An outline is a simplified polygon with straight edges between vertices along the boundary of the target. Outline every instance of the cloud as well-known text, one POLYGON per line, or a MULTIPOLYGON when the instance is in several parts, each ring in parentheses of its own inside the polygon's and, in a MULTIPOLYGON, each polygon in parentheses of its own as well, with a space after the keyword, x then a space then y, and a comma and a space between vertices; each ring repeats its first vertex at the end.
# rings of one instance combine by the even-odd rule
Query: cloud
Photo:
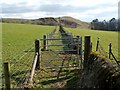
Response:
POLYGON ((2 9, 3 13, 23 13, 28 12, 39 11, 43 12, 56 13, 60 13, 64 12, 62 13, 67 12, 65 13, 70 12, 77 12, 87 10, 91 8, 83 7, 76 7, 69 5, 54 4, 46 4, 40 5, 33 7, 29 6, 25 3, 19 3, 19 5, 9 4, 2 3, 1 7, 2 5, 2 9))
POLYGON ((2 5, 2 11, 3 15, 5 13, 11 14, 9 13, 20 13, 29 12, 33 10, 29 7, 28 6, 27 8, 25 3, 19 3, 19 5, 10 4, 2 3, 1 7, 2 5))
POLYGON ((57 13, 55 12, 60 13, 64 13, 67 12, 65 13, 72 12, 80 12, 91 9, 91 8, 84 7, 80 7, 76 6, 78 7, 69 5, 53 4, 44 4, 46 5, 41 5, 39 8, 40 11, 50 12, 53 13, 57 13))
POLYGON ((13 17, 30 18, 36 18, 54 16, 58 17, 61 16, 68 16, 66 15, 72 16, 78 19, 80 19, 86 21, 91 21, 93 19, 99 17, 97 18, 103 19, 103 18, 107 19, 111 17, 111 18, 113 17, 117 18, 118 10, 118 0, 97 0, 99 1, 93 0, 3 0, 0 2, 0 6, 2 5, 1 9, 2 7, 2 17, 13 17))

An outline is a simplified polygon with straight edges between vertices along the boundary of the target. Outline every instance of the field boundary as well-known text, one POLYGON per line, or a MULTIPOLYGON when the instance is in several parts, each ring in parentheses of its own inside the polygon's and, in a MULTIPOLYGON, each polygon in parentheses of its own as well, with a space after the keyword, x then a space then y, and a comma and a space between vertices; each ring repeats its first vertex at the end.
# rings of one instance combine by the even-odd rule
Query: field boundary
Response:
MULTIPOLYGON (((31 87, 33 83, 33 80, 35 72, 36 71, 41 69, 41 62, 42 52, 50 52, 55 51, 51 49, 48 48, 51 46, 67 46, 67 50, 66 48, 63 48, 63 50, 55 50, 60 53, 69 55, 70 54, 75 54, 79 61, 78 62, 78 68, 84 70, 86 69, 89 61, 90 61, 89 58, 91 58, 91 54, 89 53, 93 52, 92 49, 91 36, 85 36, 84 43, 83 45, 82 41, 82 37, 78 36, 74 38, 72 34, 68 32, 67 33, 61 25, 59 27, 59 31, 61 36, 60 38, 55 38, 55 36, 54 36, 56 32, 58 33, 57 29, 58 27, 57 27, 51 32, 47 35, 45 35, 44 34, 43 39, 37 39, 35 40, 35 44, 31 45, 33 46, 29 48, 30 49, 26 51, 23 56, 21 56, 16 62, 12 62, 15 63, 11 66, 7 65, 7 67, 9 68, 4 67, 4 71, 8 71, 6 76, 6 72, 4 72, 3 76, 5 80, 4 80, 3 84, 5 83, 6 83, 5 86, 3 85, 3 89, 4 87, 9 88, 11 88, 11 85, 12 87, 13 88, 26 88, 26 84, 27 86, 29 84, 31 87), (23 64, 20 66, 24 66, 25 67, 23 71, 19 71, 21 70, 15 68, 16 70, 15 72, 14 69, 10 71, 7 69, 13 67, 14 67, 15 64, 18 63, 18 62, 23 64), (56 44, 51 41, 55 41, 53 40, 57 41, 61 40, 62 44, 56 44), (22 79, 20 75, 19 78, 17 78, 19 74, 24 74, 22 79), (26 60, 26 62, 21 61, 24 57, 26 60), (9 78, 15 79, 15 81, 14 82, 9 78), (28 60, 32 58, 34 60, 31 62, 32 61, 28 60), (10 84, 14 84, 16 85, 13 87, 13 86, 10 84), (17 79, 18 80, 17 84, 14 83, 16 83, 17 79), (84 45, 84 49, 82 48, 84 45), (10 73, 10 77, 8 77, 9 75, 10 73), (29 61, 29 63, 27 62, 29 61), (66 40, 68 41, 65 41, 66 40), (27 58, 28 57, 30 58, 27 58)), ((109 59, 114 60, 117 65, 119 66, 119 61, 114 55, 112 51, 112 45, 110 42, 109 46, 109 50, 107 54, 106 52, 100 43, 99 39, 98 38, 96 46, 96 50, 98 53, 99 51, 101 55, 104 56, 109 59)), ((66 67, 67 68, 74 67, 72 66, 69 67, 63 66, 65 60, 70 60, 70 58, 68 57, 62 57, 63 61, 61 66, 59 66, 60 70, 59 70, 57 79, 59 79, 60 74, 62 70, 62 68, 66 67)), ((7 63, 9 63, 8 61, 7 63)))

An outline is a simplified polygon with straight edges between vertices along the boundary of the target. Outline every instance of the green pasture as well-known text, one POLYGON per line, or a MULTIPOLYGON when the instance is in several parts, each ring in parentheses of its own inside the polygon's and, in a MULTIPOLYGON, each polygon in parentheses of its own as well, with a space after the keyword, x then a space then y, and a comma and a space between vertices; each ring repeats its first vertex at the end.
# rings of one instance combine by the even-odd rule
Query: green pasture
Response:
POLYGON ((72 33, 73 33, 74 36, 82 36, 83 40, 83 44, 84 42, 84 36, 91 36, 92 46, 94 48, 92 48, 94 52, 96 49, 97 38, 99 38, 100 43, 104 50, 108 53, 109 49, 109 44, 112 43, 112 50, 115 56, 118 58, 118 32, 108 31, 93 30, 87 29, 73 28, 66 28, 64 29, 72 33))
MULTIPOLYGON (((13 55, 20 52, 20 50, 22 50, 26 49, 31 46, 34 42, 34 40, 38 38, 42 38, 44 34, 47 34, 52 31, 55 27, 53 26, 45 26, 39 25, 23 24, 11 24, 3 23, 2 26, 2 47, 3 51, 2 53, 3 59, 7 57, 7 55, 13 54, 11 55, 13 55), (8 53, 5 53, 6 52, 8 53)), ((112 48, 113 52, 117 58, 118 56, 118 32, 107 31, 93 30, 77 28, 65 28, 65 30, 66 30, 73 33, 74 36, 82 36, 83 38, 83 43, 84 41, 84 36, 89 35, 91 36, 93 47, 93 51, 95 50, 96 46, 97 38, 100 38, 100 42, 103 47, 107 53, 109 49, 109 47, 108 47, 111 42, 112 44, 112 48)))
POLYGON ((2 26, 2 54, 3 60, 5 60, 9 57, 11 57, 17 54, 23 50, 25 50, 30 47, 32 47, 30 46, 34 43, 35 39, 40 38, 42 38, 44 34, 47 34, 52 31, 55 27, 51 26, 44 26, 38 25, 22 24, 11 24, 3 23, 2 26))
POLYGON ((0 60, 2 58, 1 54, 2 48, 2 24, 0 22, 0 60))
POLYGON ((11 66, 14 65, 11 69, 12 74, 14 73, 15 75, 11 77, 11 81, 13 86, 11 87, 15 87, 16 85, 16 84, 20 81, 16 79, 19 77, 19 78, 26 77, 24 76, 25 74, 21 72, 25 72, 30 69, 31 69, 33 57, 34 57, 34 44, 35 39, 37 39, 42 38, 44 34, 47 34, 51 32, 55 27, 49 26, 32 25, 28 24, 11 24, 3 23, 2 26, 2 60, 5 61, 9 61, 11 60, 10 64, 11 66), (24 54, 25 56, 25 57, 21 59, 20 59, 24 54), (28 66, 24 64, 28 64, 30 66, 28 66), (33 48, 33 50, 31 50, 29 49, 32 48, 33 48), (13 63, 18 62, 15 64, 13 63), (29 50, 31 51, 29 52, 28 52, 29 50), (14 57, 16 58, 13 58, 14 57))
MULTIPOLYGON (((3 23, 2 26, 2 59, 5 61, 14 56, 18 54, 22 51, 27 51, 27 49, 31 47, 36 39, 38 38, 42 38, 44 34, 48 34, 49 33, 54 29, 55 29, 55 26, 44 26, 40 25, 22 24, 11 24, 3 23)), ((98 37, 100 38, 100 42, 103 47, 107 53, 108 51, 108 47, 109 43, 112 43, 112 49, 114 54, 118 57, 118 34, 117 32, 103 31, 97 31, 87 29, 75 28, 66 28, 64 29, 74 34, 74 36, 82 36, 83 38, 83 43, 84 41, 84 36, 89 35, 91 36, 93 47, 93 51, 95 51, 96 43, 98 37)), ((35 83, 34 87, 41 87, 46 88, 54 86, 59 86, 56 84, 61 84, 60 83, 58 80, 59 83, 57 83, 56 78, 52 78, 53 75, 56 76, 58 72, 52 72, 46 73, 48 72, 44 71, 44 67, 40 72, 36 72, 38 73, 34 75, 35 83), (43 76, 40 76, 41 74, 43 76), (42 72, 43 74, 40 73, 42 72), (43 85, 45 86, 40 86, 43 85), (38 75, 39 73, 40 75, 38 75), (42 77, 42 81, 41 79, 42 77), (49 81, 48 79, 49 77, 49 81), (55 85, 53 85, 54 83, 55 85), (47 75, 44 75, 45 74, 47 75)), ((68 86, 70 86, 72 87, 74 79, 76 80, 76 77, 72 77, 75 76, 73 72, 67 76, 70 78, 65 77, 65 74, 61 79, 62 81, 65 80, 67 81, 68 86)), ((31 53, 30 57, 29 55, 27 56, 31 59, 29 61, 33 58, 34 52, 29 52, 31 53)), ((25 62, 29 63, 27 60, 27 57, 20 62, 25 62), (25 59, 26 61, 24 61, 25 59)), ((20 66, 18 62, 17 68, 18 67, 19 67, 21 70, 23 67, 20 68, 19 66, 20 66)), ((51 44, 56 44, 56 42, 54 42, 51 44)), ((53 36, 55 37, 59 37, 59 35, 57 36, 53 36)), ((16 67, 14 67, 15 68, 16 70, 16 67)), ((57 31, 56 33, 58 33, 57 31)), ((19 76, 21 76, 20 74, 19 76)))

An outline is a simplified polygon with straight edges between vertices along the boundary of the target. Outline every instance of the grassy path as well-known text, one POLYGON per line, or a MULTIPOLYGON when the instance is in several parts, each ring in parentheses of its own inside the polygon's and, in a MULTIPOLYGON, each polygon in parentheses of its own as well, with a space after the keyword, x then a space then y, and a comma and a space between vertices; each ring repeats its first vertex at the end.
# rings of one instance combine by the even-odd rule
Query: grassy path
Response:
MULTIPOLYGON (((41 89, 46 88, 76 88, 78 83, 77 83, 79 79, 78 79, 80 74, 78 73, 81 73, 77 71, 80 71, 76 68, 70 68, 72 69, 65 68, 61 70, 59 67, 60 66, 61 66, 63 62, 64 64, 64 66, 72 65, 75 58, 75 55, 73 58, 72 62, 68 60, 69 61, 64 61, 63 58, 68 57, 66 58, 71 57, 72 53, 71 55, 65 54, 59 54, 59 52, 45 51, 43 51, 42 54, 41 69, 42 70, 36 71, 34 78, 34 81, 33 88, 43 88, 41 89), (58 77, 59 75, 59 79, 58 77)), ((61 33, 59 31, 59 27, 57 27, 57 29, 53 36, 53 38, 59 38, 63 38, 63 36, 61 37, 61 33)), ((54 41, 52 42, 50 43, 52 44, 63 44, 63 41, 54 41)), ((54 47, 50 49, 53 49, 51 50, 58 49, 63 49, 63 47, 59 47, 59 48, 54 47)))

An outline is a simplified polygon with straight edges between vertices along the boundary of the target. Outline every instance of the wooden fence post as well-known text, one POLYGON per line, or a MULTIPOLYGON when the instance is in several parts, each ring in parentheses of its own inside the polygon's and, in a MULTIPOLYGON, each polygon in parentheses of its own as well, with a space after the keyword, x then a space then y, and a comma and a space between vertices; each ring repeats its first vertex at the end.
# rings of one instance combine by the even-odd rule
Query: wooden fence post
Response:
POLYGON ((85 40, 84 45, 84 68, 86 68, 88 61, 89 55, 91 51, 91 37, 89 36, 85 36, 84 39, 85 40))
MULTIPOLYGON (((47 45, 48 47, 49 42, 48 41, 50 40, 45 40, 47 41, 47 45)), ((48 34, 47 36, 46 34, 47 39, 49 38, 48 34)), ((47 49, 48 49, 49 48, 47 48, 47 49)))
POLYGON ((92 41, 90 44, 90 52, 92 52, 92 41))
POLYGON ((40 64, 39 55, 40 57, 39 48, 39 40, 37 38, 35 41, 35 56, 37 52, 38 53, 37 64, 36 65, 36 69, 40 69, 40 64))
POLYGON ((9 66, 8 62, 6 62, 2 65, 4 66, 4 70, 5 80, 5 90, 10 90, 11 86, 10 83, 10 79, 9 66))
POLYGON ((96 51, 98 51, 99 43, 99 38, 98 38, 96 47, 96 51))
POLYGON ((109 45, 109 60, 111 58, 112 46, 111 42, 109 45))
POLYGON ((43 43, 43 50, 46 50, 47 49, 47 45, 45 44, 47 44, 46 39, 46 35, 43 35, 43 40, 44 38, 43 43))
POLYGON ((77 54, 80 55, 80 45, 79 47, 80 41, 80 37, 79 36, 75 36, 77 37, 77 54))
POLYGON ((81 66, 79 56, 80 58, 80 36, 76 36, 77 40, 76 38, 76 48, 77 52, 78 62, 77 61, 79 68, 81 66))
POLYGON ((80 59, 81 63, 80 61, 81 70, 83 68, 83 64, 82 55, 82 35, 80 38, 80 59))

